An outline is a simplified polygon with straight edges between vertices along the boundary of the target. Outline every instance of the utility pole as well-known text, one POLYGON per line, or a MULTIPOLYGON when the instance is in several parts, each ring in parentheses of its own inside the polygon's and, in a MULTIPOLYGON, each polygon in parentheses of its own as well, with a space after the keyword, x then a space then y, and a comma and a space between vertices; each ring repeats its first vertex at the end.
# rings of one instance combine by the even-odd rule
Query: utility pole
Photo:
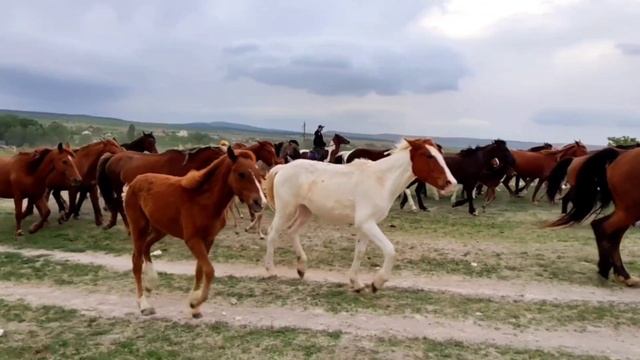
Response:
POLYGON ((303 122, 303 144, 306 140, 306 122, 303 122))

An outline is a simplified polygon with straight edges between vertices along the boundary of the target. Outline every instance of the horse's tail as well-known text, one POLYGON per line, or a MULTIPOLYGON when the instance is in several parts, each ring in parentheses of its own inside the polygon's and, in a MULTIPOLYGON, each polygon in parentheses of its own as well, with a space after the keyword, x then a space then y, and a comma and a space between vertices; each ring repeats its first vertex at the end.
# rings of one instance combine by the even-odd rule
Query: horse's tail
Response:
POLYGON ((103 199, 106 205, 110 211, 118 211, 118 206, 115 191, 113 188, 109 175, 107 174, 106 167, 111 158, 112 158, 113 154, 109 153, 105 153, 99 160, 97 168, 97 184, 103 199))
POLYGON ((555 227, 573 224, 583 221, 586 217, 607 207, 611 203, 612 198, 607 179, 607 166, 615 160, 620 154, 615 148, 607 148, 596 153, 588 158, 580 168, 577 174, 575 183, 572 188, 574 192, 574 206, 568 213, 547 226, 550 227, 555 227))
POLYGON ((570 157, 560 160, 552 170, 549 175, 547 179, 547 188, 546 193, 549 201, 553 202, 560 191, 562 183, 565 178, 567 174, 568 169, 573 160, 574 159, 570 157))
POLYGON ((277 174, 283 167, 283 165, 277 165, 271 169, 267 175, 265 180, 264 187, 266 190, 266 194, 268 205, 274 210, 276 209, 275 198, 275 190, 274 186, 275 178, 277 174))

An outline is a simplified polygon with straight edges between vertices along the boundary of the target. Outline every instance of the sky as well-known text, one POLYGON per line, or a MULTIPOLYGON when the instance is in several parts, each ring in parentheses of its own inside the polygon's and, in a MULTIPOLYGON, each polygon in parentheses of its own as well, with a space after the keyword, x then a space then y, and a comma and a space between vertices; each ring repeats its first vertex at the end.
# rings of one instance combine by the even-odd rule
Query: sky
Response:
POLYGON ((455 136, 562 142, 580 139, 591 144, 605 144, 607 136, 640 135, 640 1, 535 0, 343 1, 242 1, 174 1, 168 0, 106 1, 0 1, 0 108, 113 116, 138 121, 169 122, 227 121, 292 130, 323 124, 332 130, 371 133, 396 133, 429 136, 455 136))

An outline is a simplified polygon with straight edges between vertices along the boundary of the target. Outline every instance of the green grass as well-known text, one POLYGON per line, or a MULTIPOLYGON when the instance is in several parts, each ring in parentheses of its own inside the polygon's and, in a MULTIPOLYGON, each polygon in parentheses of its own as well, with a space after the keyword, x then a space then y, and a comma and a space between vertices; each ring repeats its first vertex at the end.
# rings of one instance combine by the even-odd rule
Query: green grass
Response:
POLYGON ((596 357, 578 356, 560 352, 548 352, 482 345, 469 345, 454 341, 440 342, 425 340, 380 339, 372 337, 353 337, 337 332, 315 332, 291 329, 253 329, 216 324, 178 324, 170 321, 129 319, 109 319, 83 315, 75 311, 49 306, 33 307, 20 302, 11 302, 0 300, 0 323, 4 324, 6 333, 0 340, 0 359, 32 358, 37 359, 64 358, 103 359, 160 359, 173 358, 196 359, 208 358, 237 359, 265 358, 272 359, 290 359, 309 358, 318 359, 337 358, 341 359, 405 357, 443 359, 545 359, 549 358, 572 359, 596 359, 596 357))
MULTIPOLYGON (((542 226, 559 215, 559 207, 542 203, 534 206, 528 199, 511 199, 505 192, 501 192, 497 201, 478 217, 468 215, 465 208, 451 209, 448 199, 437 202, 427 200, 433 211, 429 213, 414 213, 393 209, 388 219, 380 225, 395 245, 398 254, 395 269, 424 274, 448 274, 472 277, 568 282, 587 285, 597 285, 596 268, 597 254, 591 230, 587 224, 567 229, 551 230, 542 226)), ((13 211, 5 204, 0 209, 0 243, 13 246, 72 251, 102 251, 115 254, 130 254, 131 242, 121 227, 104 232, 91 223, 89 210, 83 211, 83 219, 62 225, 52 223, 40 232, 17 239, 13 235, 13 211)), ((313 220, 303 231, 302 243, 309 258, 309 268, 346 269, 351 265, 354 250, 355 232, 353 228, 329 225, 313 220)), ((264 240, 260 240, 255 234, 247 234, 239 227, 237 234, 230 223, 219 235, 211 252, 214 261, 261 264, 265 251, 264 240)), ((640 232, 633 227, 626 233, 622 248, 627 269, 633 274, 640 274, 640 232)), ((165 259, 192 259, 191 255, 182 241, 168 237, 155 246, 163 250, 165 259)), ((289 240, 282 239, 276 252, 276 264, 292 265, 296 258, 289 240)), ((363 262, 363 268, 372 269, 382 264, 382 254, 374 245, 370 245, 363 262)), ((267 213, 263 226, 268 226, 271 214, 267 213)), ((241 222, 241 226, 246 226, 246 220, 241 222)))
MULTIPOLYGON (((605 326, 626 326, 637 327, 640 322, 640 307, 621 305, 595 305, 582 303, 562 304, 543 302, 526 302, 502 301, 474 298, 445 293, 389 288, 378 294, 365 293, 357 294, 350 291, 345 285, 312 283, 297 280, 224 277, 214 281, 211 301, 228 304, 234 299, 240 304, 248 306, 289 306, 299 308, 320 308, 332 313, 351 312, 366 312, 380 314, 422 314, 454 319, 471 319, 522 328, 531 326, 554 327, 571 325, 576 326, 597 324, 605 326)), ((131 273, 113 272, 99 266, 53 261, 45 257, 26 257, 16 253, 0 252, 0 280, 16 282, 48 282, 57 285, 89 287, 106 291, 130 289, 133 297, 134 282, 131 273)), ((160 274, 160 291, 177 292, 186 295, 192 285, 192 276, 160 274)))

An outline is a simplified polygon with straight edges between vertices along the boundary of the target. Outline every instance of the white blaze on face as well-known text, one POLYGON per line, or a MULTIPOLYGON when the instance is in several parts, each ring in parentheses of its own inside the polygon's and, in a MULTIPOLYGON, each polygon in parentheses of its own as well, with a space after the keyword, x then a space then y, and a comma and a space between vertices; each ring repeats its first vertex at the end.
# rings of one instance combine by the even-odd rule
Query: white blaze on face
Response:
POLYGON ((451 173, 442 155, 437 149, 432 146, 428 145, 426 145, 426 147, 438 162, 445 172, 447 178, 451 184, 452 185, 458 184, 456 180, 451 173))
POLYGON ((252 176, 260 194, 261 200, 263 205, 267 204, 267 200, 265 195, 260 184, 254 174, 252 176))

